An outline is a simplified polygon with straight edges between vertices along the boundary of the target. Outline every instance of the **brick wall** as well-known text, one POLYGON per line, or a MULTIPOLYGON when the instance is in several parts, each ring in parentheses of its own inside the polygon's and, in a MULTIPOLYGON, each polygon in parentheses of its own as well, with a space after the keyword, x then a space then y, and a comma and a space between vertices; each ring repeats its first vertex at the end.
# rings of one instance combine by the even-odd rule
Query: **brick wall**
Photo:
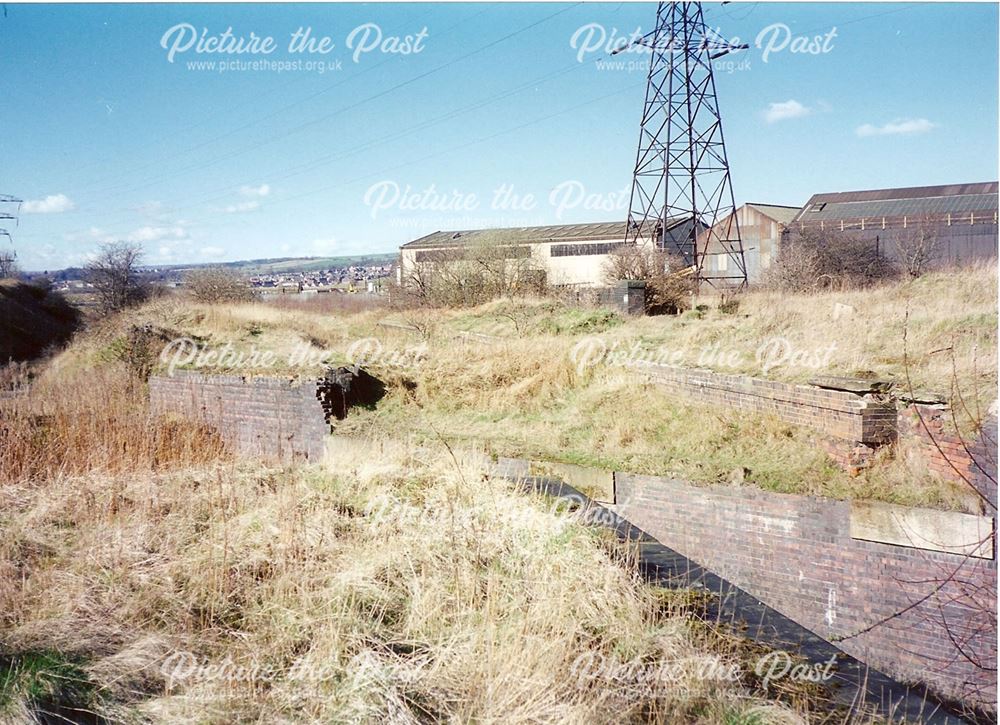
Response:
MULTIPOLYGON (((670 479, 615 473, 616 512, 669 547, 722 576, 815 633, 832 640, 857 633, 921 600, 942 580, 952 578, 936 594, 904 614, 864 634, 837 642, 846 652, 899 679, 922 681, 943 695, 996 709, 996 675, 977 668, 958 650, 949 635, 955 636, 969 655, 996 666, 996 560, 852 538, 852 503, 736 487, 697 487, 670 479)), ((993 520, 967 517, 992 532, 993 520)), ((927 518, 964 515, 921 512, 927 518)), ((988 541, 989 556, 993 556, 993 543, 988 541)))
POLYGON ((208 376, 179 370, 172 376, 152 376, 149 381, 150 402, 153 413, 159 415, 173 414, 204 421, 217 428, 226 443, 245 455, 279 459, 299 458, 315 461, 322 456, 329 427, 321 404, 317 397, 317 381, 300 382, 282 378, 227 376, 208 376))
POLYGON ((996 481, 987 474, 996 468, 996 415, 990 415, 984 426, 984 434, 962 438, 951 431, 949 411, 946 406, 919 404, 904 405, 888 395, 864 394, 809 385, 798 385, 740 375, 637 361, 631 367, 689 402, 738 411, 773 415, 786 422, 816 431, 815 443, 843 468, 853 473, 868 465, 874 452, 882 445, 899 442, 904 453, 918 458, 933 473, 945 479, 960 483, 971 482, 986 496, 996 497, 996 481))
POLYGON ((835 439, 874 445, 890 442, 894 437, 896 422, 895 404, 873 395, 861 395, 847 391, 826 389, 813 386, 792 384, 752 377, 638 361, 632 367, 678 395, 691 401, 740 411, 771 414, 786 422, 810 428, 835 439))
POLYGON ((912 404, 901 407, 898 412, 897 428, 899 441, 904 454, 917 457, 931 472, 946 480, 965 485, 971 484, 996 507, 996 479, 990 473, 996 470, 996 438, 997 419, 991 415, 985 422, 980 433, 973 435, 960 435, 955 432, 948 407, 922 404, 912 404))

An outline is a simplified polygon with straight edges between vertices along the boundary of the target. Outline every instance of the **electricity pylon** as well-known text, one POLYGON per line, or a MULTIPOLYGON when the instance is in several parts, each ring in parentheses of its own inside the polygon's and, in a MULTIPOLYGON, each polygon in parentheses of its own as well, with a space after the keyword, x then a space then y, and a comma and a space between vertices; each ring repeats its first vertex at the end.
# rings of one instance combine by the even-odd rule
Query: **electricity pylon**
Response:
POLYGON ((721 288, 744 287, 748 281, 716 94, 712 60, 749 46, 732 44, 706 28, 700 2, 659 2, 655 30, 632 43, 650 48, 650 63, 625 238, 626 245, 652 239, 660 249, 680 254, 687 266, 694 268, 697 280, 721 288))
MULTIPOLYGON (((14 204, 19 211, 22 200, 7 194, 0 194, 0 204, 14 204)), ((0 205, 0 220, 10 220, 17 224, 18 220, 16 214, 2 211, 3 207, 0 205)), ((9 242, 13 243, 12 236, 8 229, 0 228, 0 236, 6 236, 9 242)))

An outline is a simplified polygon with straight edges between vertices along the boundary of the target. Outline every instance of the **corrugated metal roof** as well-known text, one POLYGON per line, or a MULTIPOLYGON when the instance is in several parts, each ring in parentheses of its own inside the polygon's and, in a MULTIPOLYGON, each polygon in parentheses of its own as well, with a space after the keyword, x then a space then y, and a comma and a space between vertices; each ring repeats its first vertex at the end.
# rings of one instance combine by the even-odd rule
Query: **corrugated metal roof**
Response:
POLYGON ((791 222, 800 211, 802 207, 752 203, 747 203, 746 205, 755 209, 766 216, 780 223, 787 224, 791 222))
POLYGON ((597 223, 573 224, 527 227, 497 228, 455 231, 438 231, 404 244, 403 249, 455 247, 478 243, 519 244, 530 244, 550 242, 565 242, 592 241, 625 239, 626 222, 603 222, 597 223))
POLYGON ((997 212, 1000 183, 996 182, 985 183, 919 187, 816 194, 810 198, 793 220, 797 222, 830 221, 849 219, 892 217, 957 214, 997 212))

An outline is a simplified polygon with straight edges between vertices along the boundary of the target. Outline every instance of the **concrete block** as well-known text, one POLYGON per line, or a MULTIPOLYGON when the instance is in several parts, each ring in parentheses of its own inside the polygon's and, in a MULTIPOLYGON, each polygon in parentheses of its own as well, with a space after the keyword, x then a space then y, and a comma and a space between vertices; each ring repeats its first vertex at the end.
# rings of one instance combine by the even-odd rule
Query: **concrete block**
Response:
POLYGON ((994 518, 963 513, 906 507, 878 502, 854 501, 851 506, 850 531, 851 538, 920 549, 973 556, 978 558, 993 559, 994 518))

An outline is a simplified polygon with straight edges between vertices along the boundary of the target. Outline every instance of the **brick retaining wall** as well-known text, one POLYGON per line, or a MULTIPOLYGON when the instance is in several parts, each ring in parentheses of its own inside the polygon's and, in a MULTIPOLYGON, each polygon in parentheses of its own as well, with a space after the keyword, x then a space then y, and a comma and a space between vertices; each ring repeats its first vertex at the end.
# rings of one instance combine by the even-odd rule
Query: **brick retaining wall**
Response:
POLYGON ((317 394, 317 380, 301 382, 289 379, 265 377, 210 376, 178 370, 171 376, 153 376, 149 379, 150 409, 157 415, 176 414, 208 423, 216 428, 226 443, 242 454, 277 459, 301 458, 313 461, 321 458, 330 428, 317 394))
MULTIPOLYGON (((860 504, 830 500, 736 487, 697 487, 670 479, 615 473, 616 512, 674 550, 722 576, 815 633, 832 641, 858 632, 915 603, 934 589, 935 583, 954 575, 953 579, 921 605, 867 633, 837 642, 844 651, 901 680, 920 680, 943 695, 996 709, 996 675, 973 666, 957 649, 949 635, 955 636, 970 654, 995 668, 997 639, 995 606, 997 575, 995 559, 987 559, 852 538, 852 521, 868 511, 860 504)), ((937 517, 952 517, 936 530, 954 530, 954 516, 992 532, 993 520, 974 516, 910 510, 932 522, 937 517)), ((984 548, 993 557, 993 541, 984 548)), ((889 512, 890 521, 904 518, 889 512)))
POLYGON ((771 414, 786 422, 810 428, 841 440, 876 445, 891 441, 895 434, 895 404, 873 395, 860 395, 847 391, 826 389, 813 386, 793 384, 742 375, 717 373, 713 371, 637 361, 630 366, 660 385, 689 400, 739 411, 771 414))
POLYGON ((868 464, 875 450, 884 445, 899 442, 906 453, 919 458, 931 472, 944 479, 962 484, 973 483, 985 496, 996 496, 995 480, 989 478, 988 471, 996 469, 996 417, 991 415, 984 424, 986 435, 962 438, 950 430, 948 407, 919 404, 897 405, 897 400, 886 394, 865 394, 810 385, 793 384, 741 375, 638 361, 629 366, 690 403, 708 405, 732 411, 774 415, 782 421, 817 431, 815 443, 843 468, 853 473, 868 464))

